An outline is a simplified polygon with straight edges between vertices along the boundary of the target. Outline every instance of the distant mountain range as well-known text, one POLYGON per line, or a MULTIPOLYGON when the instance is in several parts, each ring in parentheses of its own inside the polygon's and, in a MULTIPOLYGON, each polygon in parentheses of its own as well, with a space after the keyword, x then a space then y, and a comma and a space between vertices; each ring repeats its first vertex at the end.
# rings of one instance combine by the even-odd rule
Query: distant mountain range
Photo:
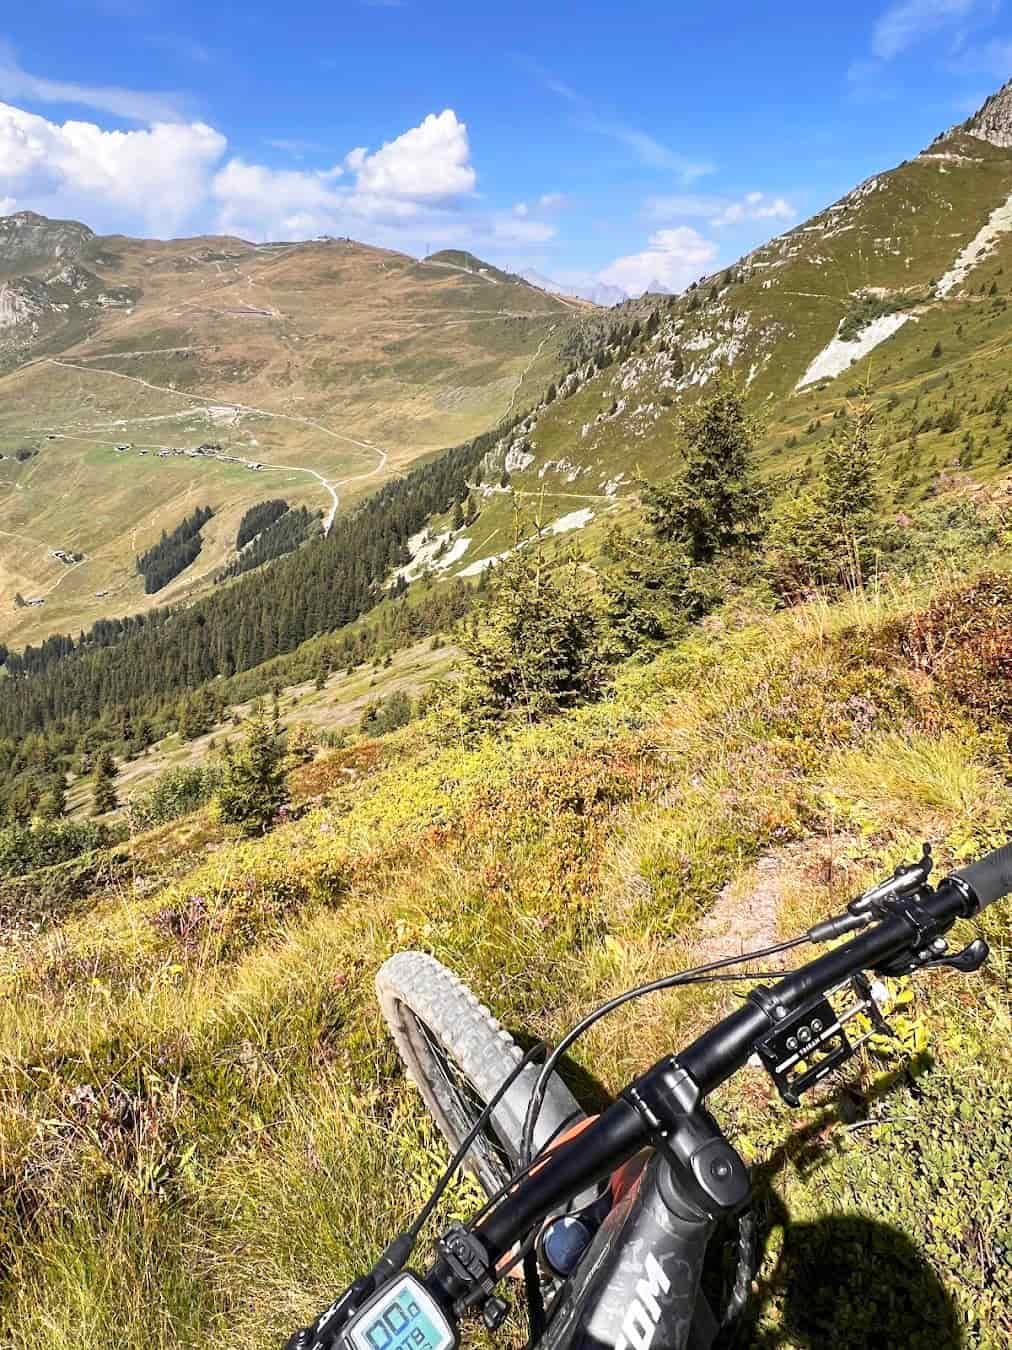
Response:
MULTIPOLYGON (((969 467, 980 478, 1004 476, 1012 453, 1012 81, 969 118, 899 165, 875 175, 813 217, 675 296, 655 294, 631 302, 616 286, 566 286, 535 270, 517 277, 458 250, 417 259, 344 240, 258 246, 234 239, 147 241, 96 237, 83 226, 28 215, 0 219, 0 372, 0 514, 0 583, 8 597, 44 598, 44 608, 0 608, 0 638, 13 645, 144 604, 132 558, 200 504, 217 508, 204 533, 208 570, 227 558, 237 518, 251 501, 281 496, 325 511, 336 493, 343 506, 416 458, 490 428, 508 411, 531 410, 486 458, 483 537, 464 540, 444 569, 469 576, 501 553, 508 531, 506 486, 565 505, 559 528, 577 528, 638 479, 670 471, 681 411, 730 369, 762 418, 764 464, 788 480, 807 476, 863 389, 875 396, 887 476, 913 502, 947 491, 969 467), (158 447, 196 447, 220 442, 224 465, 157 457, 158 447)), ((195 568, 162 600, 186 599, 204 578, 195 568)))
MULTIPOLYGON (((609 307, 623 302, 630 298, 627 292, 619 287, 601 282, 582 284, 561 284, 533 269, 529 269, 520 273, 523 278, 548 293, 569 296, 586 300, 598 306, 609 307)), ((653 293, 667 293, 666 289, 657 282, 647 289, 653 293)))

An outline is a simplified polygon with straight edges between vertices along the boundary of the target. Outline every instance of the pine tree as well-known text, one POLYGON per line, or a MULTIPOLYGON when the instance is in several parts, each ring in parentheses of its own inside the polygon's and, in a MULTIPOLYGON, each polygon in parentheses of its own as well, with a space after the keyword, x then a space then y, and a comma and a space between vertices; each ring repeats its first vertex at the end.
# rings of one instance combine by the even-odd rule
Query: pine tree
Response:
POLYGON ((725 550, 754 546, 761 536, 768 493, 755 471, 755 430, 745 411, 742 397, 728 376, 721 376, 713 395, 684 416, 682 425, 685 459, 684 468, 671 477, 644 490, 647 521, 658 540, 682 542, 693 564, 707 564, 725 550))
POLYGON ((116 767, 115 762, 108 751, 102 751, 97 758, 94 772, 92 814, 98 816, 113 810, 118 805, 115 787, 116 767))
POLYGON ((781 594, 793 599, 817 586, 835 587, 853 583, 873 564, 880 502, 878 445, 874 436, 874 413, 868 402, 860 404, 847 432, 834 436, 827 448, 820 483, 776 504, 767 537, 765 564, 770 581, 781 594))
POLYGON ((658 540, 655 536, 613 529, 605 541, 604 555, 606 562, 602 578, 609 627, 619 646, 628 654, 643 654, 674 638, 691 618, 698 614, 697 598, 692 594, 692 566, 685 548, 678 542, 658 540))
POLYGON ((540 545, 510 557, 497 571, 495 588, 483 613, 461 644, 469 660, 465 691, 466 702, 477 723, 517 713, 531 720, 597 694, 600 688, 604 661, 601 627, 594 601, 574 567, 559 582, 547 569, 540 545))
POLYGON ((190 741, 204 734, 210 729, 211 719, 207 699, 203 692, 196 692, 181 701, 178 715, 179 735, 184 740, 190 741))
POLYGON ((252 711, 244 743, 238 752, 226 745, 222 784, 218 794, 218 807, 222 819, 229 823, 238 825, 245 834, 252 835, 267 832, 287 798, 283 763, 284 751, 276 705, 272 716, 268 717, 262 705, 258 703, 252 711))
POLYGON ((878 447, 873 438, 875 415, 869 403, 864 402, 857 409, 850 433, 832 440, 827 448, 823 469, 825 504, 829 512, 839 520, 846 523, 851 532, 866 532, 877 513, 880 495, 877 477, 879 462, 878 447))
POLYGON ((461 501, 458 499, 454 504, 454 506, 451 523, 451 530, 455 533, 461 530, 464 525, 464 514, 461 501))
POLYGON ((47 820, 58 820, 66 814, 66 780, 64 774, 60 772, 50 780, 48 786, 39 799, 37 810, 38 815, 47 820))

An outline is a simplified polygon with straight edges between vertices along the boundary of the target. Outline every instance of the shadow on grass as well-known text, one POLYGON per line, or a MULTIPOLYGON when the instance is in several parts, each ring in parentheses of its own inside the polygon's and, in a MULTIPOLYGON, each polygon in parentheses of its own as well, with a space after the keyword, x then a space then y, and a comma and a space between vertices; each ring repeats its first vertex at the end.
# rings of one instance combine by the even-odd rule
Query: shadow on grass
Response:
POLYGON ((779 1233, 779 1250, 773 1272, 763 1280, 733 1344, 751 1350, 819 1349, 838 1346, 853 1350, 884 1350, 897 1346, 909 1350, 960 1350, 965 1344, 957 1308, 932 1266, 908 1235, 888 1224, 856 1214, 832 1214, 813 1221, 795 1222, 773 1184, 789 1161, 810 1184, 840 1146, 839 1134, 827 1136, 828 1127, 843 1120, 859 1125, 869 1104, 905 1087, 916 1094, 916 1078, 931 1065, 930 1056, 923 1054, 866 1088, 846 1083, 837 1099, 801 1130, 795 1131, 753 1176, 755 1210, 759 1218, 760 1253, 768 1248, 779 1233), (761 1325, 775 1319, 776 1327, 761 1325))
POLYGON ((794 1346, 812 1350, 838 1346, 853 1350, 885 1350, 894 1346, 906 1350, 960 1350, 964 1342, 955 1305, 931 1266, 907 1235, 886 1224, 856 1215, 833 1216, 812 1222, 793 1223, 786 1209, 778 1205, 769 1216, 767 1238, 775 1227, 783 1231, 782 1245, 774 1272, 766 1282, 736 1344, 754 1350, 783 1350, 794 1346), (776 1328, 759 1328, 765 1314, 775 1313, 776 1328))

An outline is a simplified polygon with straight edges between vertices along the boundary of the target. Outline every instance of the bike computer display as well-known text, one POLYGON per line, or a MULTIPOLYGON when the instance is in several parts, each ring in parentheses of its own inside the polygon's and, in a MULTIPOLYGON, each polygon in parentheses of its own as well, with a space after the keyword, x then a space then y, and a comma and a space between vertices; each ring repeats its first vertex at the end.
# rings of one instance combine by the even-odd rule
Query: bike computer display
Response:
POLYGON ((408 1272, 400 1275, 372 1296, 345 1329, 342 1340, 345 1350, 456 1350, 457 1336, 442 1310, 416 1276, 408 1272))

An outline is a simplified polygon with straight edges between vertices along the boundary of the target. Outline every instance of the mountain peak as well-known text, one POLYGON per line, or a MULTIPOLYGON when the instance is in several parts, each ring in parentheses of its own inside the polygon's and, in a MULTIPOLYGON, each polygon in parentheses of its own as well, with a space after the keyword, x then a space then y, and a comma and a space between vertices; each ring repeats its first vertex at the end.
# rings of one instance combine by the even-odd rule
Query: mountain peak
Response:
POLYGON ((0 216, 0 276, 28 273, 60 261, 78 259, 95 234, 88 227, 77 221, 54 220, 31 211, 21 211, 8 216, 0 216))
POLYGON ((486 278, 491 278, 498 281, 515 280, 510 274, 485 261, 468 251, 460 249, 444 249, 431 254, 421 260, 424 264, 450 268, 486 278))
POLYGON ((1009 80, 1002 88, 988 98, 982 106, 964 125, 964 129, 971 134, 996 146, 1012 149, 1012 80, 1009 80))
POLYGON ((79 221, 73 220, 54 219, 29 209, 24 209, 5 216, 0 216, 0 220, 7 229, 40 228, 38 227, 71 228, 89 236, 95 234, 90 228, 79 221))

